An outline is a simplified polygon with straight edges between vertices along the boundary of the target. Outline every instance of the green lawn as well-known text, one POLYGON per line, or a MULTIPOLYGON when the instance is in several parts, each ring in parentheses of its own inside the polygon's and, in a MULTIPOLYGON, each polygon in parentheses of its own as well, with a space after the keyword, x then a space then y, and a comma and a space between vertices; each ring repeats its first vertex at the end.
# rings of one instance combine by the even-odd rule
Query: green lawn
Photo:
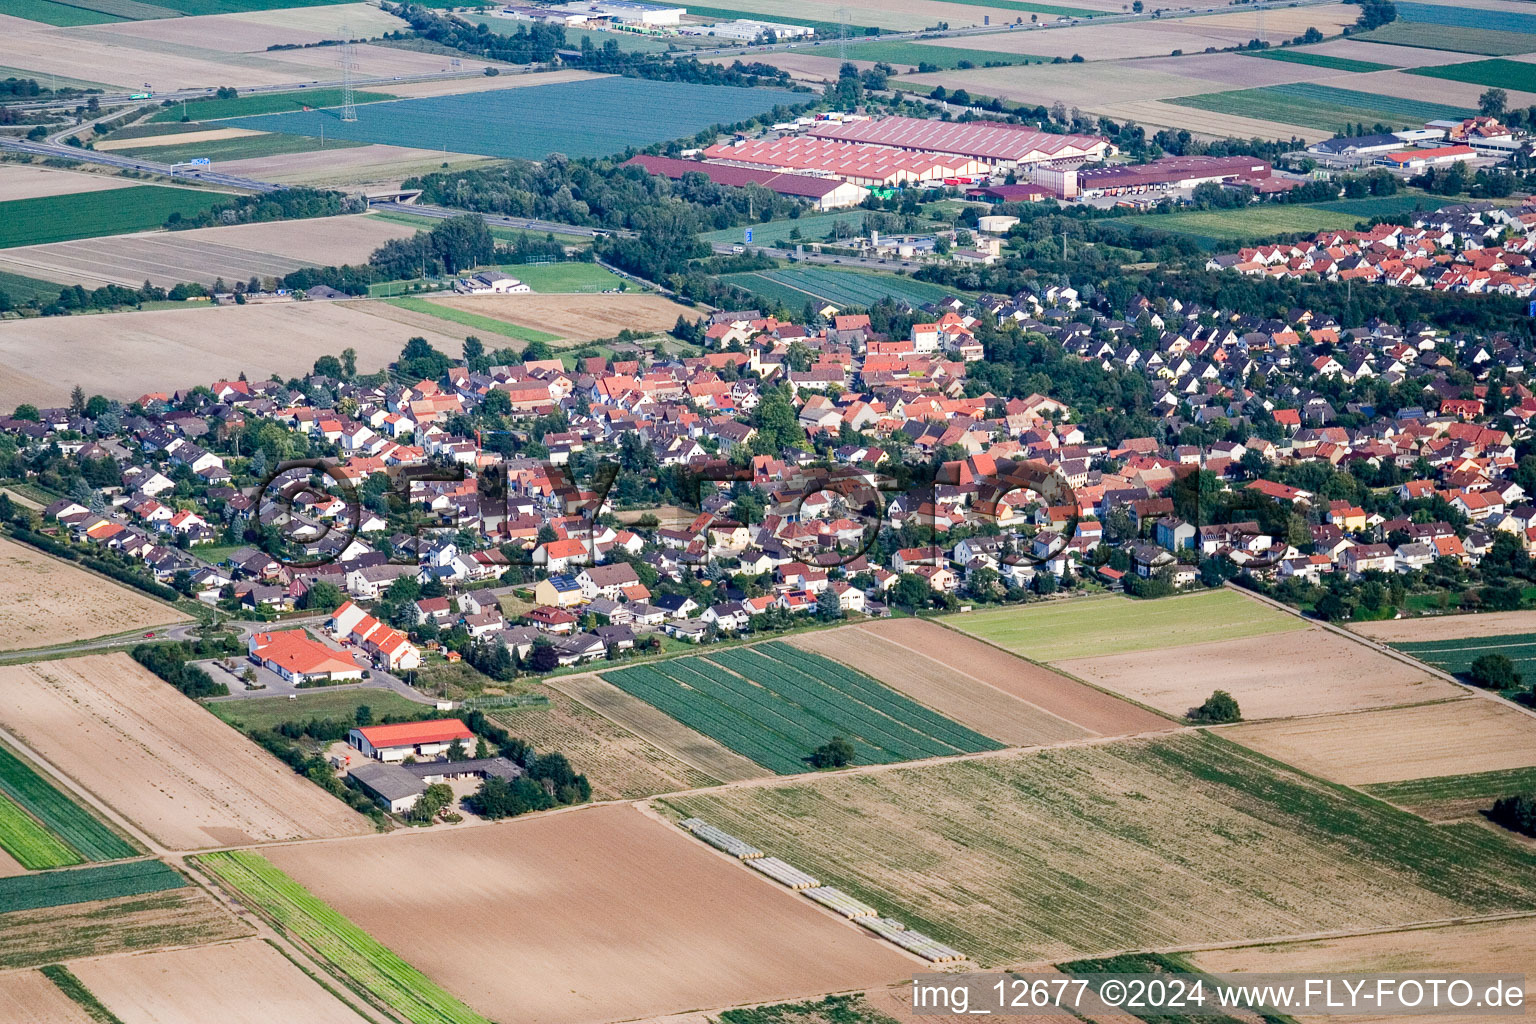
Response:
POLYGON ((1526 53, 1536 49, 1536 36, 1527 33, 1468 27, 1406 22, 1400 20, 1388 24, 1371 32, 1352 37, 1357 40, 1446 51, 1491 55, 1509 55, 1526 53))
POLYGON ((350 148, 367 144, 360 141, 326 138, 322 146, 320 138, 276 133, 259 134, 201 142, 124 148, 113 152, 168 164, 202 157, 217 162, 315 151, 323 149, 337 149, 350 148))
POLYGON ((403 296, 381 300, 398 307, 425 314, 475 330, 526 342, 536 341, 551 342, 560 340, 559 336, 520 326, 487 316, 455 309, 412 296, 403 296))
POLYGON ((1394 65, 1334 56, 1302 50, 1287 48, 1272 48, 1267 50, 1245 51, 1246 55, 1266 59, 1313 66, 1334 70, 1361 73, 1395 69, 1394 65))
POLYGON ((0 203, 0 248, 38 244, 147 230, 160 227, 173 211, 188 215, 201 213, 227 196, 211 192, 151 185, 143 185, 113 190, 23 199, 0 203))
POLYGON ((536 292, 545 293, 600 292, 626 285, 628 289, 635 290, 637 286, 597 264, 577 261, 549 264, 522 264, 504 265, 499 268, 528 284, 536 292))
POLYGON ((34 298, 49 301, 56 299, 64 286, 61 284, 0 271, 0 290, 14 303, 23 303, 34 298))
MULTIPOLYGON (((151 122, 179 122, 184 114, 194 121, 202 122, 231 117, 302 110, 306 106, 314 109, 340 107, 344 101, 344 90, 337 88, 320 88, 293 91, 250 94, 231 99, 211 99, 174 105, 163 109, 151 118, 151 122)), ((355 102, 359 104, 394 100, 398 98, 382 93, 359 91, 355 93, 355 102)))
POLYGON ((429 710, 431 706, 419 704, 391 691, 368 688, 333 692, 322 691, 302 694, 291 700, 285 697, 259 697, 230 701, 214 701, 204 705, 215 715, 232 726, 248 733, 268 729, 287 721, 306 721, 312 718, 336 718, 354 721, 358 706, 369 706, 375 723, 387 716, 418 716, 429 710))
POLYGON ((1341 89, 1303 82, 1274 86, 1204 94, 1171 99, 1165 102, 1216 112, 1330 131, 1339 131, 1348 123, 1377 122, 1401 126, 1420 125, 1426 121, 1441 118, 1461 119, 1476 114, 1472 109, 1353 90, 1341 89))
POLYGON ((943 623, 1040 663, 1086 656, 1108 655, 1218 641, 1239 639, 1306 628, 1306 621, 1226 589, 1148 601, 1115 596, 1063 600, 1027 606, 1001 608, 942 618, 943 623))
POLYGON ((1410 74, 1513 90, 1531 92, 1536 91, 1536 65, 1522 61, 1497 58, 1465 63, 1407 69, 1410 74))

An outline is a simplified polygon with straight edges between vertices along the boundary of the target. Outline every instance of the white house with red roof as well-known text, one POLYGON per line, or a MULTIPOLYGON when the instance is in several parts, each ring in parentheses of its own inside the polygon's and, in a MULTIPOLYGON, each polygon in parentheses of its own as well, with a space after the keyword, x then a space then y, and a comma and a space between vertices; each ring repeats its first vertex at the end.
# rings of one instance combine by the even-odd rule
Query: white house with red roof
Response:
POLYGON ((421 758, 434 758, 447 754, 455 741, 463 744, 467 752, 474 749, 477 737, 460 719, 438 719, 352 728, 347 743, 371 759, 387 762, 402 762, 408 757, 421 758))
POLYGON ((248 641, 248 655, 252 661, 276 673, 294 685, 319 682, 337 682, 361 679, 363 670, 352 658, 313 639, 301 629, 254 633, 248 641))

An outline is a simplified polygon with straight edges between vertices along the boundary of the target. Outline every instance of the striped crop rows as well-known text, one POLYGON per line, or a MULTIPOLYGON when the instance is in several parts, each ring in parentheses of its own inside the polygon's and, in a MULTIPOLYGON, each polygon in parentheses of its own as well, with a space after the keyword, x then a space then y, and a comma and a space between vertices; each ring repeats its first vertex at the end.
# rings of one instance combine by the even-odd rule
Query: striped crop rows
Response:
POLYGON ((211 853, 196 860, 286 930, 295 934, 327 961, 383 1003, 416 1024, 490 1024, 366 932, 259 855, 244 851, 211 853))
POLYGON ((163 862, 152 860, 139 860, 115 864, 17 876, 0 879, 0 913, 60 906, 157 892, 184 887, 187 883, 183 877, 163 862))
POLYGON ((1001 745, 906 698, 869 677, 822 657, 778 641, 604 673, 605 680, 780 775, 806 771, 808 754, 835 736, 845 736, 854 746, 856 763, 883 763, 993 749, 1001 745))
POLYGON ((140 852, 5 748, 0 746, 0 824, 0 843, 24 866, 29 866, 11 846, 37 842, 33 833, 40 830, 68 848, 68 856, 40 866, 51 867, 89 861, 106 861, 136 856, 140 852), (7 806, 25 813, 6 815, 7 806), (30 831, 22 819, 35 820, 30 831))

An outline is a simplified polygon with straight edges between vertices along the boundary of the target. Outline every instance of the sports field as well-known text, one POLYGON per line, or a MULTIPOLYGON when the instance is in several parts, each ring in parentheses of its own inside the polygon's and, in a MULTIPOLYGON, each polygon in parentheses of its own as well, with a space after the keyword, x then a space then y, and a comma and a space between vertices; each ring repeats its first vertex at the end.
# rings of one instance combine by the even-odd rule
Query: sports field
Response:
MULTIPOLYGON (((807 214, 800 217, 752 225, 752 245, 777 245, 802 241, 807 243, 824 241, 830 238, 836 224, 841 223, 848 229, 842 237, 852 237, 863 232, 863 210, 853 210, 807 214), (790 237, 797 230, 799 237, 790 237)), ((700 233, 700 240, 711 243, 745 243, 744 227, 735 227, 700 233)))
POLYGON ((1196 95, 1169 99, 1168 103, 1221 113, 1330 131, 1340 129, 1347 123, 1378 122, 1403 126, 1419 125, 1433 119, 1462 119, 1477 114, 1473 109, 1332 87, 1306 81, 1258 88, 1196 95))
POLYGON ((1306 628, 1306 622, 1227 589, 1153 601, 1141 601, 1120 597, 1105 597, 980 611, 944 619, 945 624, 1041 663, 1088 655, 1108 655, 1257 636, 1306 628))
POLYGON ((782 303, 796 312, 808 301, 840 307, 867 307, 882 299, 895 299, 916 306, 940 300, 954 293, 954 289, 897 275, 818 267, 792 266, 781 269, 723 275, 720 280, 782 303))
POLYGON ((853 669, 776 640, 754 646, 604 672, 602 678, 776 773, 788 774, 810 770, 806 758, 817 748, 839 734, 853 742, 857 764, 883 763, 1000 748, 1000 744, 933 712, 853 669))
POLYGON ((1527 92, 1536 92, 1536 65, 1523 61, 1496 58, 1487 60, 1409 69, 1408 73, 1423 76, 1527 92))
POLYGON ((516 89, 398 101, 360 107, 357 122, 343 123, 328 111, 295 112, 236 118, 225 123, 240 127, 318 137, 323 123, 327 137, 510 158, 542 159, 553 151, 574 157, 599 156, 675 138, 691 136, 712 124, 733 124, 798 99, 781 90, 737 88, 614 77, 516 89))
POLYGON ((636 286, 596 263, 570 261, 561 263, 504 265, 499 268, 526 283, 537 293, 575 293, 602 292, 624 286, 629 290, 635 290, 636 286))
POLYGON ((160 227, 173 212, 190 215, 202 212, 226 196, 213 192, 149 185, 78 194, 50 196, 0 203, 0 249, 147 230, 160 227))
POLYGON ((1266 59, 1312 66, 1333 70, 1361 73, 1394 69, 1394 65, 1311 52, 1304 50, 1285 48, 1273 48, 1266 50, 1248 51, 1245 55, 1266 59))
POLYGON ((423 314, 480 332, 488 333, 524 342, 538 341, 553 342, 560 340, 558 336, 491 317, 460 309, 453 308, 412 296, 402 296, 381 300, 394 307, 423 314))
POLYGON ((1318 780, 1203 731, 1156 739, 1058 748, 848 776, 836 775, 670 798, 664 804, 676 814, 700 818, 926 932, 988 967, 1138 948, 1235 942, 1269 935, 1383 927, 1415 921, 1536 908, 1536 853, 1479 826, 1435 826, 1366 796, 1318 780))

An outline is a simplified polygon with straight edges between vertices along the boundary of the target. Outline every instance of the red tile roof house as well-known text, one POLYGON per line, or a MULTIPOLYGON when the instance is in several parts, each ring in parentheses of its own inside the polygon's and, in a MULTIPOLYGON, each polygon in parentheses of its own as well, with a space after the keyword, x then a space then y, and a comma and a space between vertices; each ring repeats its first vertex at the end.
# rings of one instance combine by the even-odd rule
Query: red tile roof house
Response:
POLYGON ((355 728, 349 732, 348 743, 369 758, 387 762, 401 762, 408 757, 421 758, 434 758, 447 753, 455 741, 461 742, 468 752, 474 750, 476 737, 463 722, 457 719, 441 719, 355 728))
POLYGON ((248 640, 248 652, 251 660, 276 673, 292 684, 301 685, 361 679, 363 670, 352 658, 313 639, 300 629, 255 634, 248 640))

